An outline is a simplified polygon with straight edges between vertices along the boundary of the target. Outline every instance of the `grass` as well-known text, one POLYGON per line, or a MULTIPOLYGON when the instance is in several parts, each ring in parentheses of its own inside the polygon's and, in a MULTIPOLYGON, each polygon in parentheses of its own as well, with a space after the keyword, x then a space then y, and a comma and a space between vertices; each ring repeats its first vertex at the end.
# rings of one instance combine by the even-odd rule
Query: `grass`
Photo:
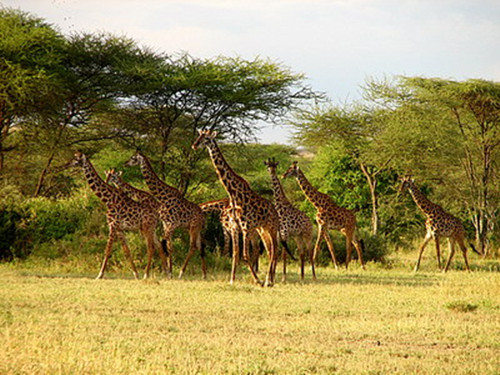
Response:
POLYGON ((240 271, 238 282, 232 286, 227 283, 228 273, 211 273, 208 281, 199 280, 198 267, 183 281, 158 278, 147 281, 130 281, 128 273, 110 273, 106 280, 94 281, 91 274, 54 273, 52 269, 25 268, 20 265, 0 265, 0 373, 4 374, 195 374, 229 373, 234 374, 410 374, 498 374, 500 370, 500 272, 477 271, 469 274, 458 270, 443 274, 428 270, 415 274, 402 265, 388 270, 370 263, 365 273, 355 266, 349 272, 320 267, 318 282, 296 280, 296 265, 291 266, 289 281, 267 289, 251 285, 249 276, 240 271))

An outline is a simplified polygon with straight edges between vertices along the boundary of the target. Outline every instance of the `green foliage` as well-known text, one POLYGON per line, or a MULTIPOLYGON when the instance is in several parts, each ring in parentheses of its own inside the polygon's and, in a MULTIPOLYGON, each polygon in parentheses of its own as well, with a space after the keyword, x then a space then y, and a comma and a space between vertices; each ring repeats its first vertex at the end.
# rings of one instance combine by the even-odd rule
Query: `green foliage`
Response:
POLYGON ((358 210, 369 206, 370 195, 365 178, 356 163, 350 155, 346 153, 341 146, 334 144, 330 144, 320 148, 310 166, 310 182, 321 191, 332 197, 336 204, 346 208, 358 210))

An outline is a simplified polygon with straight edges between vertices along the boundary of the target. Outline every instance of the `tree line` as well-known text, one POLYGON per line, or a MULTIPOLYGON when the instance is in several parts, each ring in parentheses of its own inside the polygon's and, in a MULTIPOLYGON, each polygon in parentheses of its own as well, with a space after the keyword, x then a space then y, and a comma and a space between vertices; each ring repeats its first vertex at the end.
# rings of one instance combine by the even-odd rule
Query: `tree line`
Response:
MULTIPOLYGON (((497 82, 475 79, 457 81, 438 78, 400 77, 379 80, 368 79, 362 89, 363 98, 357 102, 338 105, 330 103, 325 96, 307 85, 305 76, 269 59, 257 58, 250 60, 234 57, 197 58, 187 53, 166 54, 139 45, 130 38, 103 33, 75 33, 67 36, 39 17, 16 9, 2 8, 0 12, 0 208, 0 232, 12 231, 7 199, 15 191, 19 200, 48 199, 53 202, 78 196, 82 184, 79 175, 62 169, 76 149, 95 158, 98 166, 116 166, 137 149, 151 156, 158 174, 186 195, 200 201, 223 197, 205 153, 192 151, 191 144, 199 129, 217 130, 225 142, 224 146, 231 161, 261 194, 271 196, 270 186, 262 162, 269 157, 277 157, 283 166, 298 157, 319 189, 329 194, 341 205, 359 210, 360 223, 371 236, 396 245, 422 234, 423 221, 408 198, 395 195, 399 175, 411 174, 430 198, 461 218, 467 224, 483 254, 495 255, 498 242, 498 186, 500 86, 497 82), (296 130, 295 146, 255 145, 255 136, 262 122, 288 124, 296 130)), ((312 210, 292 185, 288 185, 289 196, 307 212, 312 210)), ((125 178, 140 183, 139 175, 126 170, 125 178)))

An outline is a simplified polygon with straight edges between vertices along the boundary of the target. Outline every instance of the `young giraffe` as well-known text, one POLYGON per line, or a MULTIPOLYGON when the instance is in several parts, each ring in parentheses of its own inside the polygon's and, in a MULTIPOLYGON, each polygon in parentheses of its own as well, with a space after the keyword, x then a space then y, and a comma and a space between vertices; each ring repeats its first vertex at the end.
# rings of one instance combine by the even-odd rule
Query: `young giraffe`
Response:
MULTIPOLYGON (((223 229, 224 242, 223 255, 230 255, 231 235, 233 229, 239 233, 239 228, 232 218, 231 213, 230 200, 228 198, 218 200, 210 201, 199 204, 200 207, 204 213, 216 212, 220 214, 219 219, 223 229)), ((258 262, 260 247, 260 241, 257 232, 253 232, 250 236, 250 242, 252 250, 252 254, 251 259, 255 269, 258 270, 258 262)))
MULTIPOLYGON (((109 234, 104 257, 100 271, 96 278, 100 280, 103 276, 112 250, 112 246, 116 238, 120 240, 124 252, 130 263, 135 279, 139 277, 129 248, 123 231, 130 230, 140 230, 146 240, 148 251, 148 266, 150 264, 155 245, 154 239, 155 231, 158 222, 158 218, 150 209, 145 209, 143 205, 133 200, 116 188, 108 184, 100 177, 91 163, 85 155, 80 152, 76 152, 73 159, 69 165, 82 167, 86 179, 90 187, 101 201, 106 205, 107 209, 106 213, 109 230, 109 234)), ((148 267, 144 276, 147 277, 149 269, 148 267)))
MULTIPOLYGON (((264 162, 271 177, 274 199, 274 204, 279 216, 279 223, 280 221, 279 232, 281 241, 285 243, 289 238, 293 238, 297 245, 301 266, 301 279, 304 280, 304 275, 305 257, 308 256, 310 260, 313 279, 316 279, 314 262, 312 250, 312 233, 313 229, 312 224, 308 216, 303 212, 294 207, 287 198, 285 194, 282 186, 276 174, 276 168, 279 163, 273 158, 264 162)), ((283 281, 286 277, 286 252, 284 249, 283 254, 283 281)))
POLYGON ((351 259, 352 243, 356 250, 363 269, 365 269, 362 254, 361 244, 357 239, 355 234, 356 224, 356 219, 354 213, 350 210, 341 207, 335 204, 331 198, 326 194, 320 192, 312 186, 298 166, 298 162, 293 162, 287 171, 283 174, 283 178, 294 176, 309 201, 314 205, 317 210, 316 219, 318 226, 318 235, 314 249, 313 258, 315 260, 318 254, 322 238, 326 240, 335 268, 338 268, 334 250, 333 242, 328 232, 329 229, 335 229, 340 231, 346 238, 346 270, 351 259))
MULTIPOLYGON (((253 277, 254 281, 262 285, 251 263, 249 255, 249 234, 257 230, 267 250, 270 262, 264 286, 272 286, 274 282, 276 267, 278 244, 279 217, 272 203, 261 197, 251 189, 247 181, 233 171, 225 159, 215 140, 217 132, 208 130, 203 131, 199 130, 199 136, 192 146, 194 150, 206 146, 219 179, 229 196, 233 219, 238 223, 243 239, 243 257, 253 277)), ((232 270, 230 284, 234 283, 236 267, 238 262, 239 252, 238 234, 233 227, 232 233, 233 253, 232 270)))
MULTIPOLYGON (((146 191, 136 188, 123 180, 121 176, 122 172, 118 172, 113 169, 105 171, 106 180, 104 181, 109 184, 114 184, 119 189, 133 199, 144 205, 145 209, 149 209, 156 217, 159 222, 159 212, 161 205, 160 203, 153 195, 146 191)), ((172 277, 169 271, 170 269, 167 263, 167 260, 164 252, 161 247, 155 232, 154 239, 155 246, 159 253, 161 258, 163 268, 168 277, 172 277)), ((149 276, 149 272, 151 264, 151 257, 149 257, 145 273, 149 276)))
POLYGON ((191 257, 192 257, 197 250, 201 253, 203 279, 206 278, 206 265, 204 251, 202 245, 201 232, 204 226, 205 220, 205 215, 197 204, 191 202, 183 197, 179 191, 160 180, 154 171, 148 159, 142 154, 137 152, 124 164, 127 166, 139 165, 147 185, 153 196, 160 201, 159 215, 163 224, 164 234, 164 239, 166 240, 170 272, 172 271, 172 256, 173 252, 172 239, 173 232, 177 228, 187 228, 190 236, 190 245, 188 253, 179 274, 179 278, 181 278, 191 257))
POLYGON ((449 256, 443 271, 446 272, 449 266, 455 252, 455 243, 458 243, 464 258, 466 269, 470 272, 467 256, 467 249, 465 245, 465 230, 460 220, 448 213, 440 206, 428 200, 415 184, 413 179, 409 176, 405 176, 401 180, 400 192, 408 189, 415 203, 427 218, 425 224, 427 232, 423 242, 420 246, 418 258, 414 271, 418 271, 420 264, 422 255, 425 248, 429 241, 434 237, 436 247, 438 266, 441 270, 441 263, 439 239, 442 237, 448 237, 449 241, 449 256))

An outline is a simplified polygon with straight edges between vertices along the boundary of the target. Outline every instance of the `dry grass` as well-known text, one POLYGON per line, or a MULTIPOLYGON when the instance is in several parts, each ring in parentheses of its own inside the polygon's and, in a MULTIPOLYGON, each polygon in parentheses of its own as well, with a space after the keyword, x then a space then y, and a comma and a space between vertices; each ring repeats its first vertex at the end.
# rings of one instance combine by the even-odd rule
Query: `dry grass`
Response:
POLYGON ((185 281, 171 280, 135 281, 123 278, 95 281, 90 278, 72 275, 55 277, 49 273, 29 271, 0 265, 0 374, 103 374, 208 373, 263 374, 273 373, 310 374, 381 374, 408 373, 499 374, 500 324, 500 274, 495 272, 452 272, 445 275, 433 272, 414 274, 405 270, 382 270, 370 265, 365 273, 355 268, 347 272, 321 268, 318 282, 300 283, 293 275, 288 283, 265 289, 250 284, 248 276, 242 276, 235 286, 228 285, 226 274, 212 275, 209 281, 200 281, 198 274, 185 281))

